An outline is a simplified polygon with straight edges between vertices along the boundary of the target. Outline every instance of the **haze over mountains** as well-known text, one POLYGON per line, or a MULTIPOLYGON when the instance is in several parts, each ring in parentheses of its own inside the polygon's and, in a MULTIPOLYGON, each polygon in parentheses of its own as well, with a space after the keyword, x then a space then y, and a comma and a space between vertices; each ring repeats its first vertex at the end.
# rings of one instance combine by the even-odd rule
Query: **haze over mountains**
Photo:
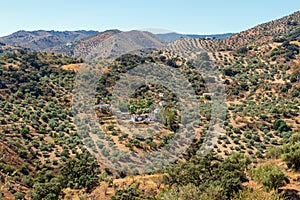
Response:
POLYGON ((42 50, 46 50, 53 47, 65 44, 72 41, 77 40, 91 36, 95 35, 99 32, 95 31, 86 31, 82 30, 78 31, 62 31, 64 32, 56 31, 46 31, 42 30, 32 31, 23 31, 23 30, 14 33, 10 35, 6 36, 0 38, 0 42, 10 45, 15 46, 19 46, 33 50, 38 51, 42 50))
MULTIPOLYGON (((44 30, 30 31, 23 31, 18 31, 7 36, 0 37, 0 42, 9 45, 14 46, 18 46, 29 49, 37 51, 50 50, 51 48, 62 49, 64 45, 67 45, 74 42, 77 46, 80 43, 87 43, 87 41, 95 42, 98 39, 102 39, 106 38, 109 34, 109 32, 115 34, 120 33, 123 31, 115 30, 110 30, 102 32, 94 31, 93 30, 87 31, 83 30, 75 31, 48 31, 44 30)), ((208 35, 183 34, 172 32, 173 33, 157 34, 153 34, 152 37, 157 37, 156 40, 161 40, 164 42, 171 42, 176 40, 180 38, 206 38, 206 37, 218 39, 224 38, 228 37, 232 35, 231 33, 224 34, 208 35)), ((138 32, 144 32, 143 30, 138 32)), ((69 51, 68 55, 71 53, 69 51)))

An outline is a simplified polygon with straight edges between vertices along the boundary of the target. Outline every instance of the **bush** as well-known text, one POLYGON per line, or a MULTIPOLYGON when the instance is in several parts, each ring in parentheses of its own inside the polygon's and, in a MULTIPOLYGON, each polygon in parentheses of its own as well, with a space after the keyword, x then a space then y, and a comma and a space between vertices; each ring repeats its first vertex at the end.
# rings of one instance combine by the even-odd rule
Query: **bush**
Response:
POLYGON ((292 135, 289 139, 289 143, 294 144, 298 142, 300 142, 300 132, 296 133, 292 134, 292 135))
POLYGON ((283 153, 284 152, 282 147, 280 146, 274 146, 276 147, 272 147, 269 149, 268 150, 266 154, 267 159, 268 158, 272 158, 275 159, 280 158, 283 153))
POLYGON ((17 200, 23 200, 25 196, 25 194, 21 192, 16 192, 14 195, 16 199, 17 200))
POLYGON ((282 155, 283 160, 285 161, 288 167, 293 169, 297 171, 299 171, 300 169, 300 142, 297 143, 293 145, 289 144, 288 143, 285 147, 285 154, 282 155))
POLYGON ((276 190, 280 187, 284 185, 285 183, 289 183, 289 179, 285 173, 276 165, 272 163, 271 163, 260 166, 256 169, 254 169, 250 170, 251 175, 254 180, 258 182, 263 184, 267 191, 269 191, 273 189, 276 190))
POLYGON ((219 187, 212 186, 208 187, 205 191, 201 191, 199 188, 192 184, 188 184, 188 185, 170 189, 164 191, 159 194, 158 200, 213 200, 220 199, 220 194, 221 188, 219 187))
POLYGON ((51 182, 47 183, 41 183, 35 184, 33 188, 34 188, 34 192, 31 196, 31 199, 34 200, 39 200, 43 199, 48 200, 54 200, 59 199, 59 195, 61 191, 62 188, 60 182, 56 180, 57 181, 52 180, 51 182))
POLYGON ((98 185, 99 177, 98 178, 99 171, 99 167, 96 160, 91 156, 87 154, 78 154, 80 155, 76 155, 76 157, 72 159, 68 159, 65 163, 63 163, 60 169, 60 172, 63 178, 62 182, 64 187, 69 187, 73 189, 80 189, 84 188, 88 191, 91 191, 94 187, 98 185))
POLYGON ((21 133, 22 137, 26 137, 29 133, 30 131, 28 127, 25 127, 20 130, 20 135, 21 133))
POLYGON ((114 126, 115 125, 111 124, 107 126, 106 125, 106 129, 109 131, 113 131, 114 130, 114 126))
POLYGON ((238 153, 234 153, 227 158, 222 163, 218 163, 212 155, 207 155, 205 158, 199 159, 198 158, 192 161, 186 163, 180 164, 169 169, 167 178, 166 183, 170 185, 181 186, 185 186, 189 184, 192 184, 200 188, 201 192, 212 185, 217 186, 221 188, 218 199, 229 199, 237 192, 243 188, 242 183, 248 180, 244 172, 246 167, 250 163, 249 159, 238 153))
POLYGON ((243 46, 237 49, 237 53, 242 54, 246 54, 248 52, 248 48, 245 46, 243 46))
POLYGON ((111 200, 152 200, 152 199, 154 200, 154 198, 146 196, 142 191, 138 189, 139 185, 140 184, 134 184, 134 185, 125 189, 119 190, 111 197, 111 200))
POLYGON ((278 120, 275 120, 273 127, 273 128, 281 133, 282 132, 286 132, 291 131, 291 127, 286 124, 286 122, 280 119, 276 119, 278 120))
POLYGON ((279 194, 275 192, 271 193, 269 193, 262 191, 258 189, 254 189, 250 188, 252 189, 246 189, 241 191, 234 196, 232 200, 284 200, 284 198, 279 194))

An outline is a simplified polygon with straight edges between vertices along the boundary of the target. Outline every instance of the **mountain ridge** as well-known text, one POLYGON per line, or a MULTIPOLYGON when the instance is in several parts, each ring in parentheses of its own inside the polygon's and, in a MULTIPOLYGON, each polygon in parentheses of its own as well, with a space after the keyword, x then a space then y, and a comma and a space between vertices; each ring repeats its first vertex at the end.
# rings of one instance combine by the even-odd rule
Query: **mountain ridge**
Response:
POLYGON ((152 47, 154 48, 162 46, 164 42, 160 40, 157 36, 149 32, 133 30, 131 31, 125 32, 115 29, 105 31, 93 36, 79 40, 75 41, 68 45, 63 45, 55 47, 49 51, 68 56, 86 59, 93 59, 102 57, 108 57, 136 50, 141 49, 152 47))
POLYGON ((3 43, 13 46, 19 46, 33 50, 37 51, 46 50, 55 46, 61 45, 69 42, 90 36, 94 35, 98 33, 97 31, 88 31, 84 30, 72 31, 53 31, 55 30, 48 31, 44 30, 28 31, 21 30, 6 36, 0 37, 0 42, 3 43))
MULTIPOLYGON (((37 51, 48 51, 48 50, 59 46, 77 41, 83 39, 87 39, 94 36, 98 34, 112 31, 123 32, 129 32, 127 31, 121 31, 117 29, 109 29, 104 31, 98 32, 100 31, 90 30, 61 31, 51 30, 36 30, 32 31, 20 30, 8 35, 0 37, 0 42, 13 46, 18 46, 29 49, 37 51)), ((184 34, 173 32, 162 34, 156 34, 149 31, 141 31, 144 32, 149 32, 159 38, 165 42, 171 42, 180 38, 210 38, 219 39, 228 37, 232 35, 232 33, 218 34, 208 34, 204 35, 192 34, 184 34)))

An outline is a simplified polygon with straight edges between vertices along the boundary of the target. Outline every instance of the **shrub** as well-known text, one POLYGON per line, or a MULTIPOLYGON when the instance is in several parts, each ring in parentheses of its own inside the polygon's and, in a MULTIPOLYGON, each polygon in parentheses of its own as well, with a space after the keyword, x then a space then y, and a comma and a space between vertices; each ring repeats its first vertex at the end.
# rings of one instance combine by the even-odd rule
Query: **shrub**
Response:
POLYGON ((113 131, 114 129, 114 125, 112 124, 109 125, 105 128, 109 131, 113 131))
POLYGON ((273 128, 278 131, 281 132, 286 132, 291 131, 291 127, 286 124, 286 122, 280 119, 279 119, 275 120, 275 121, 273 125, 273 128))
POLYGON ((158 200, 215 200, 220 198, 220 194, 221 188, 219 187, 211 186, 205 189, 205 191, 201 191, 199 188, 192 184, 188 184, 188 185, 170 189, 166 190, 159 194, 158 200))
POLYGON ((22 137, 26 137, 29 133, 30 131, 28 127, 25 127, 20 130, 20 135, 21 133, 22 137))
POLYGON ((57 181, 52 180, 51 182, 47 183, 41 183, 35 184, 33 188, 34 188, 34 192, 31 196, 31 199, 33 200, 48 199, 50 200, 59 199, 59 195, 61 191, 62 188, 60 183, 57 181))
POLYGON ((125 189, 119 190, 111 197, 111 200, 149 200, 153 199, 154 200, 154 198, 146 196, 142 191, 138 189, 139 185, 140 184, 134 184, 134 185, 125 189))
POLYGON ((269 149, 268 150, 266 154, 266 157, 269 158, 277 159, 278 158, 283 154, 283 148, 280 146, 274 146, 276 147, 272 147, 269 149))
POLYGON ((24 199, 25 195, 24 193, 20 192, 16 192, 14 195, 16 199, 16 200, 20 200, 24 199))
POLYGON ((275 192, 271 193, 269 193, 262 191, 258 189, 254 189, 250 188, 252 189, 245 189, 241 191, 234 196, 232 200, 284 200, 284 198, 279 194, 275 192))
POLYGON ((256 169, 254 169, 250 170, 251 175, 254 180, 258 182, 263 184, 267 191, 269 191, 273 189, 277 190, 279 187, 284 185, 284 183, 289 183, 289 179, 285 173, 281 171, 281 170, 278 166, 273 164, 274 163, 270 163, 261 166, 256 169))
POLYGON ((282 155, 283 160, 285 161, 288 167, 293 169, 297 171, 300 170, 300 142, 297 143, 293 145, 289 144, 285 145, 285 154, 282 155))
POLYGON ((245 46, 243 46, 237 49, 237 53, 242 54, 246 54, 248 52, 248 48, 245 46))
POLYGON ((99 172, 99 167, 95 159, 91 156, 87 154, 78 154, 75 158, 71 159, 69 159, 61 165, 60 172, 63 178, 62 182, 64 186, 69 187, 75 189, 79 189, 84 188, 88 191, 92 191, 90 190, 100 183, 98 182, 99 178, 98 176, 99 172))

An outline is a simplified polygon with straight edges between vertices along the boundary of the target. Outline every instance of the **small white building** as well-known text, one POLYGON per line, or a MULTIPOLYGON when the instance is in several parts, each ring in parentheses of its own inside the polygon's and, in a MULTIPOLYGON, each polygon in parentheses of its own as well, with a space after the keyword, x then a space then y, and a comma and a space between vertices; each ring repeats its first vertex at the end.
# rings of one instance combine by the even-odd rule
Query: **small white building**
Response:
POLYGON ((166 95, 163 93, 159 93, 159 97, 162 98, 166 98, 166 95))
POLYGON ((150 121, 155 121, 156 119, 156 117, 152 115, 132 115, 131 117, 131 121, 133 122, 137 122, 150 121))
POLYGON ((168 104, 166 103, 168 102, 162 101, 158 103, 160 104, 159 105, 162 107, 168 104))
POLYGON ((202 97, 203 95, 203 97, 210 96, 210 97, 214 96, 214 93, 203 93, 202 97))
POLYGON ((158 114, 160 111, 160 109, 158 108, 153 111, 155 113, 153 114, 158 114))
POLYGON ((97 104, 99 105, 95 105, 94 108, 102 109, 103 108, 110 109, 111 108, 109 104, 97 104))
POLYGON ((71 43, 67 43, 66 46, 69 47, 73 46, 73 44, 71 43))

